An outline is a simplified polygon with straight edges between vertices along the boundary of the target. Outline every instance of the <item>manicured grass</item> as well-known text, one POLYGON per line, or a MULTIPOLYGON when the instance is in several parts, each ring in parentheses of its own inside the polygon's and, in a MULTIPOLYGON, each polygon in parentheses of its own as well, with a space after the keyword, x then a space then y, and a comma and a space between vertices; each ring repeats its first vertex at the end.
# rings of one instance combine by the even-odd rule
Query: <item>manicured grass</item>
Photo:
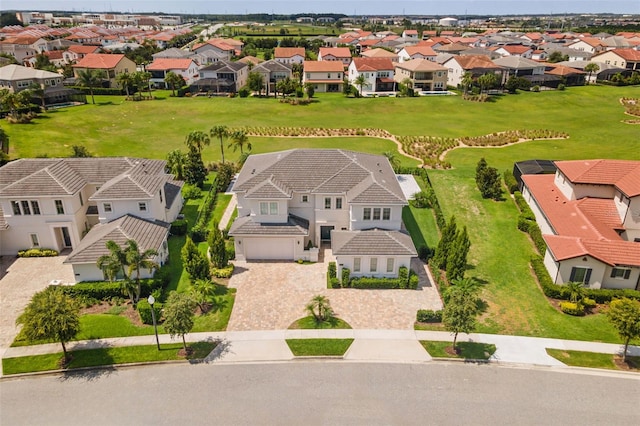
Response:
MULTIPOLYGON (((614 355, 581 351, 563 350, 547 348, 546 351, 549 355, 566 364, 572 366, 592 368, 597 368, 617 370, 622 370, 614 363, 614 355)), ((632 370, 640 371, 640 357, 631 357, 627 356, 627 363, 632 370)))
POLYGON ((297 320, 290 325, 288 329, 351 329, 352 327, 347 323, 341 319, 337 318, 332 318, 331 320, 318 323, 313 316, 309 316, 297 320))
POLYGON ((416 248, 424 245, 433 249, 436 247, 439 239, 439 232, 436 223, 434 214, 432 209, 418 208, 411 206, 404 206, 402 213, 402 218, 406 228, 409 233, 416 248))
MULTIPOLYGON (((160 352, 155 345, 142 346, 117 347, 98 349, 70 351, 73 357, 67 368, 71 370, 79 368, 142 362, 152 362, 185 359, 177 354, 183 347, 182 343, 162 344, 160 352)), ((60 353, 12 358, 6 358, 2 360, 3 374, 7 375, 60 369, 59 363, 64 354, 60 353)), ((212 342, 199 342, 187 344, 194 351, 187 359, 201 359, 205 357, 215 348, 216 344, 212 342)))
POLYGON ((218 331, 222 331, 226 330, 228 324, 235 300, 236 293, 236 289, 218 285, 216 288, 216 302, 210 311, 205 314, 196 317, 194 326, 191 332, 218 331))
POLYGON ((221 193, 217 195, 216 203, 214 210, 212 214, 211 227, 213 223, 220 223, 220 222, 225 211, 231 200, 232 196, 231 194, 225 194, 221 193))
POLYGON ((352 343, 354 339, 287 339, 286 342, 294 356, 343 356, 352 343))
POLYGON ((452 355, 445 351, 446 348, 451 347, 452 342, 431 341, 419 341, 422 345, 432 357, 443 358, 453 358, 476 359, 487 360, 496 350, 495 345, 475 342, 459 342, 457 345, 459 352, 457 355, 452 355))

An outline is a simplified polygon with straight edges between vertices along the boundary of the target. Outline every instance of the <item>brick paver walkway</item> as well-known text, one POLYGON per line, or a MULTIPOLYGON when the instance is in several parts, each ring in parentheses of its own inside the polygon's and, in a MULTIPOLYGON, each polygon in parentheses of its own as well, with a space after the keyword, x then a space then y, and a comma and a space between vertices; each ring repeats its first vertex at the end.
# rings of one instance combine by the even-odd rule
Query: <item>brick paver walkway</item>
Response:
POLYGON ((308 265, 300 265, 294 262, 236 262, 236 271, 229 284, 237 289, 236 299, 228 327, 228 331, 263 330, 272 330, 285 329, 294 321, 306 315, 305 306, 314 295, 321 294, 328 297, 337 316, 349 323, 353 328, 364 329, 412 329, 417 309, 440 309, 442 305, 436 289, 429 283, 423 264, 416 259, 413 268, 421 277, 421 285, 419 290, 376 290, 326 289, 326 275, 327 263, 320 262, 308 265))

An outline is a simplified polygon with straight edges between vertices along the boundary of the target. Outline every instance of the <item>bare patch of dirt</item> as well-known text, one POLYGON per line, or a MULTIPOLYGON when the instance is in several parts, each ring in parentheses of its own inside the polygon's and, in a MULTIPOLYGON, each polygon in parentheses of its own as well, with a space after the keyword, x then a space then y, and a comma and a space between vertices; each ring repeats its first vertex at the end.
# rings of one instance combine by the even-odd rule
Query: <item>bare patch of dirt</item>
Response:
POLYGON ((178 356, 180 357, 184 357, 186 358, 192 355, 194 351, 193 348, 189 347, 188 346, 186 352, 184 348, 183 348, 178 351, 178 356))
POLYGON ((453 357, 457 357, 459 354, 458 350, 452 346, 448 346, 444 349, 447 354, 453 356, 453 357))
POLYGON ((111 303, 105 302, 100 302, 100 303, 87 307, 81 309, 80 312, 81 315, 88 314, 103 314, 109 311, 112 307, 111 303))
POLYGON ((627 356, 627 361, 625 362, 622 361, 622 356, 616 355, 613 357, 613 361, 617 368, 621 370, 635 372, 640 372, 640 364, 639 366, 634 358, 630 359, 627 356))

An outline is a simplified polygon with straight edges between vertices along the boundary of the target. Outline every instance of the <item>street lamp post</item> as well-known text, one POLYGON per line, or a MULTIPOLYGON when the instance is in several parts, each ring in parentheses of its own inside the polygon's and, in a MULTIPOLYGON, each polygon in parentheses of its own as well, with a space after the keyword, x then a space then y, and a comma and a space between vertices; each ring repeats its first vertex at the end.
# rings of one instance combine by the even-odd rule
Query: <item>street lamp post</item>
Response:
POLYGON ((154 327, 157 346, 158 351, 160 351, 160 347, 156 320, 154 307, 155 299, 152 294, 150 295, 147 300, 151 308, 152 319, 154 327))

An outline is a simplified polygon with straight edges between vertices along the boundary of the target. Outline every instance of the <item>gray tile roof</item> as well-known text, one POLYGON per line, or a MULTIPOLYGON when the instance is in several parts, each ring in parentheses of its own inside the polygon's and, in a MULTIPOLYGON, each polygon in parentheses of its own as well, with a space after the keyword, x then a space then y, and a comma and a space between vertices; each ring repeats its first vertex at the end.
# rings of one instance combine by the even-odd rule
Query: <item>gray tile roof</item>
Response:
POLYGON ((64 262, 65 264, 88 263, 95 263, 99 257, 110 253, 106 247, 107 241, 112 240, 116 242, 120 246, 124 247, 127 240, 132 239, 136 241, 141 251, 149 249, 159 249, 166 238, 169 230, 169 224, 151 221, 130 215, 126 215, 107 224, 98 224, 93 227, 81 241, 64 262))
POLYGON ((277 184, 272 181, 270 176, 269 179, 260 183, 251 189, 246 193, 245 198, 262 199, 291 199, 291 191, 286 189, 285 190, 286 186, 282 184, 277 184))
MULTIPOLYGON (((257 192, 265 186, 265 182, 269 182, 283 193, 289 195, 291 191, 323 194, 346 194, 348 203, 359 199, 363 202, 382 202, 390 204, 407 204, 389 161, 384 156, 334 149, 295 149, 266 154, 250 155, 243 167, 234 186, 234 191, 253 196, 252 192, 257 192), (377 195, 380 199, 373 199, 377 195)), ((276 192, 275 188, 264 189, 265 193, 271 191, 276 192)))
POLYGON ((417 252, 409 235, 400 231, 392 231, 376 229, 371 230, 353 231, 332 231, 332 251, 334 255, 360 256, 375 255, 379 256, 392 255, 417 256, 417 252))
POLYGON ((242 69, 247 67, 248 65, 244 63, 223 60, 215 62, 201 69, 200 71, 213 71, 220 72, 235 73, 242 69))
POLYGON ((261 63, 253 67, 252 70, 254 72, 267 73, 280 71, 292 73, 292 68, 289 64, 284 64, 274 60, 270 60, 261 63))
POLYGON ((107 182, 97 191, 90 197, 90 200, 134 199, 139 199, 152 198, 159 189, 163 187, 167 177, 160 175, 133 175, 125 174, 117 177, 107 182))
POLYGON ((286 223, 260 223, 252 221, 250 216, 244 216, 235 220, 229 231, 229 235, 236 236, 244 235, 255 236, 261 235, 278 236, 308 236, 309 221, 290 214, 286 223))
POLYGON ((182 181, 171 180, 166 182, 164 187, 165 197, 165 206, 168 210, 170 208, 180 193, 181 189, 185 182, 182 181))

